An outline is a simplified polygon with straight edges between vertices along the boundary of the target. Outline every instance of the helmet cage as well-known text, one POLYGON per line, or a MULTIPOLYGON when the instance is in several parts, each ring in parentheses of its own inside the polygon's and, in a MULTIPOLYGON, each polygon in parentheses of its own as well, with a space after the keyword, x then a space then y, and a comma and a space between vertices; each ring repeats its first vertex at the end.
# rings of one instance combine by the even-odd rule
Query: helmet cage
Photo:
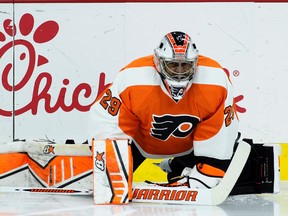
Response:
POLYGON ((173 99, 177 101, 183 97, 188 87, 190 82, 193 78, 196 71, 198 59, 198 51, 195 44, 194 44, 189 35, 178 31, 167 33, 164 37, 163 37, 158 47, 154 51, 154 55, 153 53, 155 67, 163 79, 164 82, 167 89, 173 98, 173 99))
POLYGON ((164 77, 170 80, 181 82, 182 81, 190 80, 192 79, 195 72, 195 70, 197 62, 197 57, 193 59, 188 59, 186 58, 182 59, 168 58, 158 57, 159 60, 160 72, 164 77))

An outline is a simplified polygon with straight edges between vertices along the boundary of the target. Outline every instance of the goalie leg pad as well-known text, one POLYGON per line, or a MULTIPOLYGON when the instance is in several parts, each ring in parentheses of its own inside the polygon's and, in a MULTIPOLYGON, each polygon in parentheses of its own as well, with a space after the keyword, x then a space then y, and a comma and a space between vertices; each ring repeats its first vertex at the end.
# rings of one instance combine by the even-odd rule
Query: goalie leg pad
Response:
POLYGON ((94 204, 123 204, 128 203, 132 198, 132 177, 133 173, 132 160, 132 156, 131 152, 130 145, 128 145, 128 140, 92 140, 93 150, 93 174, 94 204))

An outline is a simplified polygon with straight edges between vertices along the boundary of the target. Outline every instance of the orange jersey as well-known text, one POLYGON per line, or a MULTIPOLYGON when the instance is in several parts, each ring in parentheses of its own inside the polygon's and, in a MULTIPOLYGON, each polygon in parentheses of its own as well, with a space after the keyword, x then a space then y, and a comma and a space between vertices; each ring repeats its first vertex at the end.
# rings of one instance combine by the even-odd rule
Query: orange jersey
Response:
POLYGON ((203 56, 199 56, 198 65, 195 75, 192 81, 189 85, 183 98, 177 102, 174 101, 168 92, 159 74, 154 67, 153 57, 152 55, 135 60, 120 71, 117 75, 114 81, 103 93, 91 108, 91 126, 93 129, 92 137, 96 139, 120 139, 127 138, 133 140, 140 151, 145 157, 156 158, 178 156, 190 153, 194 149, 195 156, 204 156, 222 159, 230 159, 233 151, 234 142, 237 136, 238 130, 238 123, 232 90, 232 85, 227 75, 221 66, 213 60, 203 56))

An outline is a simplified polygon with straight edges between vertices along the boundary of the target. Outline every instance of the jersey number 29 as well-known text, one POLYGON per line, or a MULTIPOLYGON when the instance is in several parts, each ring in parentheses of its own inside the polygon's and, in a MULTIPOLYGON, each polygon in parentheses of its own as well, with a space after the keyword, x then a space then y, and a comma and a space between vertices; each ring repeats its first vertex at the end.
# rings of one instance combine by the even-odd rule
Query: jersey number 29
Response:
POLYGON ((121 105, 121 101, 117 98, 116 97, 112 97, 112 93, 110 89, 107 89, 104 96, 102 98, 100 102, 101 106, 106 110, 108 109, 108 113, 112 115, 113 116, 117 115, 121 105))

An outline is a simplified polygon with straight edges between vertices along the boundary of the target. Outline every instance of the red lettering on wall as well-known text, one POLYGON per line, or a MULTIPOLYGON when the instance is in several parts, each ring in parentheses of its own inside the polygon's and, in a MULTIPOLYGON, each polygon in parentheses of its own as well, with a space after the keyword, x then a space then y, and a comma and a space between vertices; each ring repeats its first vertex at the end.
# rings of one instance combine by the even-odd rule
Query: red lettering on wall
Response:
MULTIPOLYGON (((60 84, 60 88, 55 90, 55 85, 59 86, 53 79, 52 73, 47 71, 39 73, 39 67, 49 62, 47 58, 37 53, 32 42, 39 45, 47 42, 55 38, 59 31, 59 26, 57 22, 50 20, 44 22, 38 26, 35 26, 34 18, 31 14, 27 13, 20 18, 18 29, 13 23, 11 19, 7 19, 3 21, 4 33, 0 31, 0 43, 5 42, 5 44, 0 46, 0 59, 5 59, 4 54, 10 53, 14 52, 14 56, 8 57, 8 62, 11 57, 11 62, 3 63, 0 73, 2 86, 1 91, 1 95, 8 94, 12 102, 12 92, 29 100, 23 104, 19 104, 16 97, 14 112, 15 115, 20 115, 29 111, 34 115, 37 115, 38 109, 42 109, 40 106, 40 101, 44 104, 44 108, 47 113, 54 113, 60 110, 67 112, 74 110, 87 113, 97 97, 109 84, 105 84, 105 73, 101 72, 99 76, 98 91, 96 94, 92 91, 92 86, 87 83, 80 83, 73 89, 69 86, 70 82, 69 78, 64 78, 60 84), (18 67, 14 64, 15 70, 15 74, 13 74, 13 66, 12 59, 23 61, 27 66, 18 67), (31 94, 21 95, 21 93, 25 94, 24 88, 30 88, 32 83, 31 94), (33 40, 27 40, 23 38, 29 35, 33 35, 33 40), (13 36, 13 41, 5 41, 13 36), (14 51, 17 49, 21 50, 21 54, 14 51), (83 102, 84 99, 90 102, 83 102), (22 39, 17 39, 19 35, 22 39), (19 58, 15 54, 15 53, 19 54, 19 58)), ((12 116, 13 112, 12 108, 4 108, 3 102, 0 106, 0 116, 12 116)), ((7 105, 6 106, 12 107, 12 103, 7 105)), ((93 82, 93 85, 98 84, 93 82)))
MULTIPOLYGON (((52 95, 57 98, 55 104, 52 104, 52 96, 50 92, 53 79, 51 74, 47 72, 41 72, 37 77, 35 81, 30 102, 19 108, 15 109, 15 115, 20 115, 26 112, 30 111, 34 115, 38 114, 39 104, 40 100, 44 101, 44 108, 47 113, 52 113, 56 112, 60 109, 66 112, 69 112, 75 109, 82 112, 86 112, 90 110, 91 105, 92 105, 96 98, 105 88, 108 84, 105 85, 105 73, 100 73, 98 89, 97 95, 92 95, 92 87, 87 83, 80 83, 73 91, 71 100, 71 104, 66 104, 65 102, 67 87, 69 84, 69 79, 63 79, 63 86, 60 90, 58 96, 52 95), (84 97, 93 101, 87 104, 81 104, 79 99, 84 97)), ((8 74, 6 71, 6 75, 3 71, 2 78, 2 83, 5 88, 8 92, 12 92, 12 86, 8 82, 8 74)), ((21 90, 29 80, 27 81, 23 78, 19 85, 15 85, 15 91, 20 92, 21 90)), ((12 116, 12 110, 5 110, 0 108, 0 116, 12 116)), ((29 76, 26 76, 26 80, 29 76)), ((10 66, 6 68, 11 68, 10 66)))

